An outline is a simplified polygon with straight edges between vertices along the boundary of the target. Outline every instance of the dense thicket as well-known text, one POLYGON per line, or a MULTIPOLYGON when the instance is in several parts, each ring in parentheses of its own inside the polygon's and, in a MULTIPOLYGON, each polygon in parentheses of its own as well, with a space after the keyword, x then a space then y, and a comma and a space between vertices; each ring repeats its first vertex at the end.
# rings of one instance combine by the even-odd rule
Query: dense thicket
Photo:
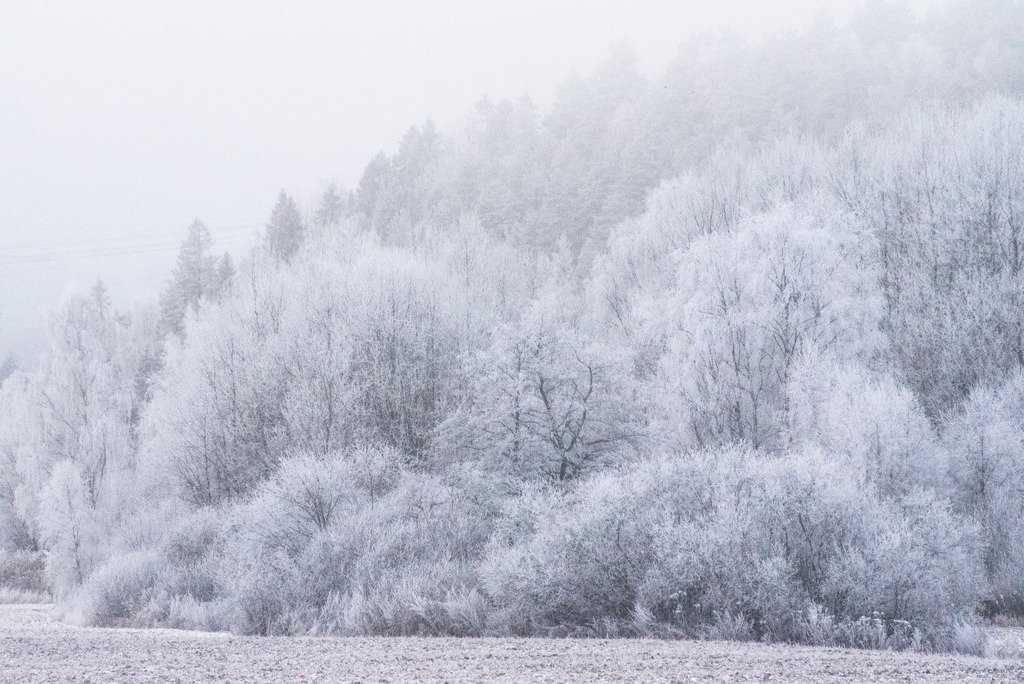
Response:
POLYGON ((48 350, 38 370, 9 376, 0 393, 0 548, 44 550, 51 588, 71 616, 93 623, 187 626, 255 633, 427 634, 664 634, 865 646, 981 649, 969 625, 982 615, 1024 613, 1024 105, 1012 96, 1021 86, 1020 7, 994 2, 989 10, 891 22, 884 31, 869 13, 845 29, 824 27, 752 47, 724 39, 691 41, 658 84, 641 77, 623 53, 588 79, 571 79, 548 115, 539 118, 527 103, 481 104, 464 127, 410 131, 397 154, 372 159, 355 194, 330 189, 308 216, 283 192, 268 222, 266 241, 238 266, 214 259, 205 227, 193 225, 161 304, 115 312, 101 289, 68 297, 53 313, 48 350))

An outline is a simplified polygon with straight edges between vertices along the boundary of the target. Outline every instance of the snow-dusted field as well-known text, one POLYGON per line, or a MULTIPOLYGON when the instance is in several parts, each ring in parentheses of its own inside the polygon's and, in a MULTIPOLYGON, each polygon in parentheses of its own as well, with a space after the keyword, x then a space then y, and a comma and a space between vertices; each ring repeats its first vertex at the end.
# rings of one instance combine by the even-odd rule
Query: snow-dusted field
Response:
POLYGON ((483 681, 702 681, 939 681, 962 682, 1024 681, 1024 661, 710 642, 672 642, 648 640, 440 639, 408 638, 242 638, 229 635, 159 630, 75 628, 53 621, 48 605, 0 606, 0 679, 6 682, 65 681, 114 681, 137 682, 164 681, 404 681, 408 680, 483 681))

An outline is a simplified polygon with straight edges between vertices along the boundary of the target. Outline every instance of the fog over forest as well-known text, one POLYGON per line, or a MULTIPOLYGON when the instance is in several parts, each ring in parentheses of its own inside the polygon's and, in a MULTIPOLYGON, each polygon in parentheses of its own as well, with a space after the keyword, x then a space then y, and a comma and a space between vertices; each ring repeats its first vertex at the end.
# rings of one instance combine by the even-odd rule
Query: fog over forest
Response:
MULTIPOLYGON (((368 160, 381 149, 392 155, 409 126, 430 119, 443 129, 457 124, 484 94, 497 101, 528 96, 541 112, 550 108, 558 85, 572 73, 590 74, 620 42, 632 46, 641 73, 656 78, 689 36, 722 30, 758 41, 776 31, 832 17, 841 22, 861 0, 786 0, 778 4, 749 0, 640 0, 628 3, 611 0, 301 0, 176 0, 106 0, 100 3, 38 0, 0 4, 0 189, 0 359, 12 353, 22 367, 35 367, 46 330, 47 312, 68 288, 87 289, 101 276, 117 307, 156 296, 170 273, 185 229, 198 215, 207 225, 218 248, 241 258, 261 237, 274 197, 283 186, 304 206, 312 206, 330 181, 354 189, 368 160)), ((943 0, 913 0, 919 11, 943 0)))
POLYGON ((201 219, 183 226, 176 262, 159 295, 117 304, 104 283, 67 291, 51 309, 39 362, 0 366, 0 589, 55 602, 61 619, 79 625, 183 628, 261 635, 648 636, 987 654, 987 625, 1024 617, 1024 4, 1014 0, 984 0, 917 11, 905 4, 870 2, 840 21, 819 20, 756 40, 716 32, 690 37, 657 75, 641 69, 637 49, 621 44, 589 73, 567 74, 547 103, 485 97, 451 122, 417 121, 389 150, 370 157, 354 188, 330 183, 316 199, 276 191, 251 213, 264 218, 252 250, 221 244, 201 219))

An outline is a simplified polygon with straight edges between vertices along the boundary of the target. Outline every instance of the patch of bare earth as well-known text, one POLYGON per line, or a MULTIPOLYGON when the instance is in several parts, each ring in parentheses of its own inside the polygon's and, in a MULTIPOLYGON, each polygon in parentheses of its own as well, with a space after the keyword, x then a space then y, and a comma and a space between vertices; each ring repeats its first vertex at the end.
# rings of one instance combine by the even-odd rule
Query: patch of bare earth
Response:
POLYGON ((55 621, 47 605, 0 605, 0 680, 7 682, 67 681, 76 682, 230 681, 235 682, 277 681, 300 682, 345 681, 708 681, 731 682, 919 681, 982 682, 1024 681, 1024 660, 997 659, 714 642, 681 642, 645 640, 447 639, 443 638, 260 638, 167 630, 77 628, 55 621))

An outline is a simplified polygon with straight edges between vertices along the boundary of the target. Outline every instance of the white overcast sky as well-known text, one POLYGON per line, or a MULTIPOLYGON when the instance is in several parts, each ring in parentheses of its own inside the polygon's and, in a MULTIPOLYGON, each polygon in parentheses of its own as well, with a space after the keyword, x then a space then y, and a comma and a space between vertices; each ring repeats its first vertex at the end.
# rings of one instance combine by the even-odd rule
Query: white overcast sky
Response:
POLYGON ((308 204, 330 179, 354 187, 366 161, 378 150, 392 151, 406 128, 430 116, 441 125, 463 114, 485 92, 496 99, 528 93, 539 106, 547 105, 554 87, 574 69, 587 74, 621 42, 633 44, 644 70, 659 74, 686 35, 723 28, 755 39, 766 32, 806 24, 821 12, 842 20, 857 0, 716 0, 593 1, 525 0, 450 1, 408 0, 248 2, 183 1, 79 2, 0 0, 0 358, 10 350, 30 362, 45 330, 45 312, 68 287, 87 287, 101 276, 119 304, 155 294, 167 278, 186 226, 197 216, 209 225, 220 248, 241 251, 256 237, 281 187, 308 204))

